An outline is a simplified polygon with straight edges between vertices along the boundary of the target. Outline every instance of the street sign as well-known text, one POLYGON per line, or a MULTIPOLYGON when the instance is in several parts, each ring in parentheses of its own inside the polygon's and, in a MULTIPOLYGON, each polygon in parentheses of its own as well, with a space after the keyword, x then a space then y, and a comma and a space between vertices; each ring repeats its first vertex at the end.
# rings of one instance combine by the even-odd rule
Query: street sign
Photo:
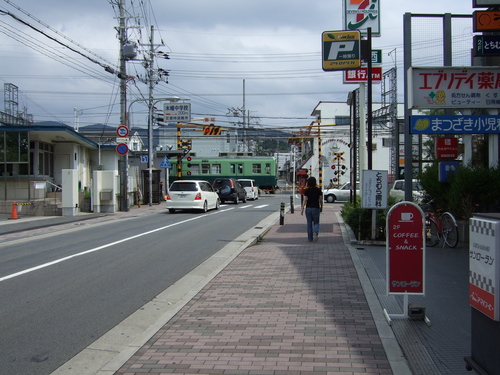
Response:
POLYGON ((122 125, 117 127, 116 132, 119 137, 128 137, 129 133, 129 129, 126 126, 122 125))
POLYGON ((500 31, 500 11, 491 11, 477 11, 473 12, 473 31, 477 32, 500 31))
POLYGON ((496 56, 500 55, 500 35, 475 35, 473 39, 473 50, 474 56, 496 56))
POLYGON ((149 157, 147 155, 143 155, 142 157, 141 155, 141 163, 148 163, 149 157))
POLYGON ((121 143, 117 145, 116 148, 117 153, 121 155, 126 155, 128 153, 129 149, 128 150, 128 145, 124 143, 121 143))
POLYGON ((322 33, 322 42, 323 70, 328 71, 352 69, 355 69, 361 66, 361 53, 360 32, 356 30, 357 31, 327 31, 322 33))
POLYGON ((168 158, 166 157, 168 156, 164 156, 160 165, 161 168, 170 168, 168 169, 172 168, 172 166, 168 158))
MULTIPOLYGON (((368 68, 364 67, 354 70, 344 71, 344 83, 362 83, 368 81, 368 68)), ((372 67, 372 82, 376 83, 382 81, 382 67, 372 67)))
POLYGON ((423 211, 414 203, 405 201, 396 204, 390 210, 387 216, 387 230, 388 236, 386 244, 387 286, 388 294, 425 294, 425 241, 424 231, 425 227, 423 211))
POLYGON ((186 123, 191 121, 191 103, 187 103, 183 102, 184 103, 164 103, 164 122, 182 122, 186 123))

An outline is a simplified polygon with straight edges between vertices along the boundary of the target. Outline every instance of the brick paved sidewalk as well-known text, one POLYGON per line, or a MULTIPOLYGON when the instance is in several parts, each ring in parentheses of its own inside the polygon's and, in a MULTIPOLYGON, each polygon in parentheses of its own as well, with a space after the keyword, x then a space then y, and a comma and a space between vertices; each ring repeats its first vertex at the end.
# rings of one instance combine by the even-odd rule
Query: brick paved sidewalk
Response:
POLYGON ((150 373, 155 374, 292 374, 393 374, 349 252, 343 241, 340 227, 334 211, 339 207, 328 206, 322 214, 319 239, 316 243, 307 241, 305 218, 298 213, 285 215, 285 225, 275 224, 259 244, 246 249, 167 323, 128 361, 114 374, 125 375, 150 373))

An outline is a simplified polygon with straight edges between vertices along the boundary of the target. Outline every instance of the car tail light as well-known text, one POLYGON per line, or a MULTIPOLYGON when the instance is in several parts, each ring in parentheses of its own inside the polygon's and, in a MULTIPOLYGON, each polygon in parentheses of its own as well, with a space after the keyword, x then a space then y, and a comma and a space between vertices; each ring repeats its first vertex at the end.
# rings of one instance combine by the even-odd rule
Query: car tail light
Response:
POLYGON ((169 194, 166 195, 166 200, 169 201, 167 200, 171 200, 171 198, 169 194))
POLYGON ((231 187, 234 188, 234 183, 231 179, 230 181, 231 183, 231 187))
POLYGON ((196 197, 195 195, 195 200, 201 200, 202 198, 201 193, 197 193, 196 197))

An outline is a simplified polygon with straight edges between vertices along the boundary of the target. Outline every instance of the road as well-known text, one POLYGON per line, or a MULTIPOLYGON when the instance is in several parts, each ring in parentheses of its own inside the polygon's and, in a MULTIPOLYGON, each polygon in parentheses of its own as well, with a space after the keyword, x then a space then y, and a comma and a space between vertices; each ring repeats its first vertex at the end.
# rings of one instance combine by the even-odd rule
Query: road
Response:
POLYGON ((0 329, 2 333, 0 340, 0 368, 2 374, 49 374, 219 250, 269 215, 277 211, 283 197, 268 196, 245 204, 224 204, 219 211, 211 211, 205 214, 186 212, 170 214, 165 210, 150 215, 116 220, 96 220, 76 226, 68 226, 54 232, 25 237, 20 234, 18 239, 11 239, 0 244, 0 329))

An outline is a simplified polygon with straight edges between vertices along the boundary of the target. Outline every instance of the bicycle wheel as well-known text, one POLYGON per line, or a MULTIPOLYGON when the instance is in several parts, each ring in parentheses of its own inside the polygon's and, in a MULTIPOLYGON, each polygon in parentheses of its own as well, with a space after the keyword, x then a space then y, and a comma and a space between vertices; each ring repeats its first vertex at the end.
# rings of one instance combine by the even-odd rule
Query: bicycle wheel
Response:
POLYGON ((435 221, 431 219, 427 218, 426 217, 425 224, 425 236, 426 246, 428 247, 432 247, 436 245, 440 242, 440 238, 437 225, 435 221))
POLYGON ((441 218, 443 235, 445 243, 451 248, 453 248, 457 246, 459 238, 458 237, 458 228, 454 219, 451 214, 445 212, 441 218))

